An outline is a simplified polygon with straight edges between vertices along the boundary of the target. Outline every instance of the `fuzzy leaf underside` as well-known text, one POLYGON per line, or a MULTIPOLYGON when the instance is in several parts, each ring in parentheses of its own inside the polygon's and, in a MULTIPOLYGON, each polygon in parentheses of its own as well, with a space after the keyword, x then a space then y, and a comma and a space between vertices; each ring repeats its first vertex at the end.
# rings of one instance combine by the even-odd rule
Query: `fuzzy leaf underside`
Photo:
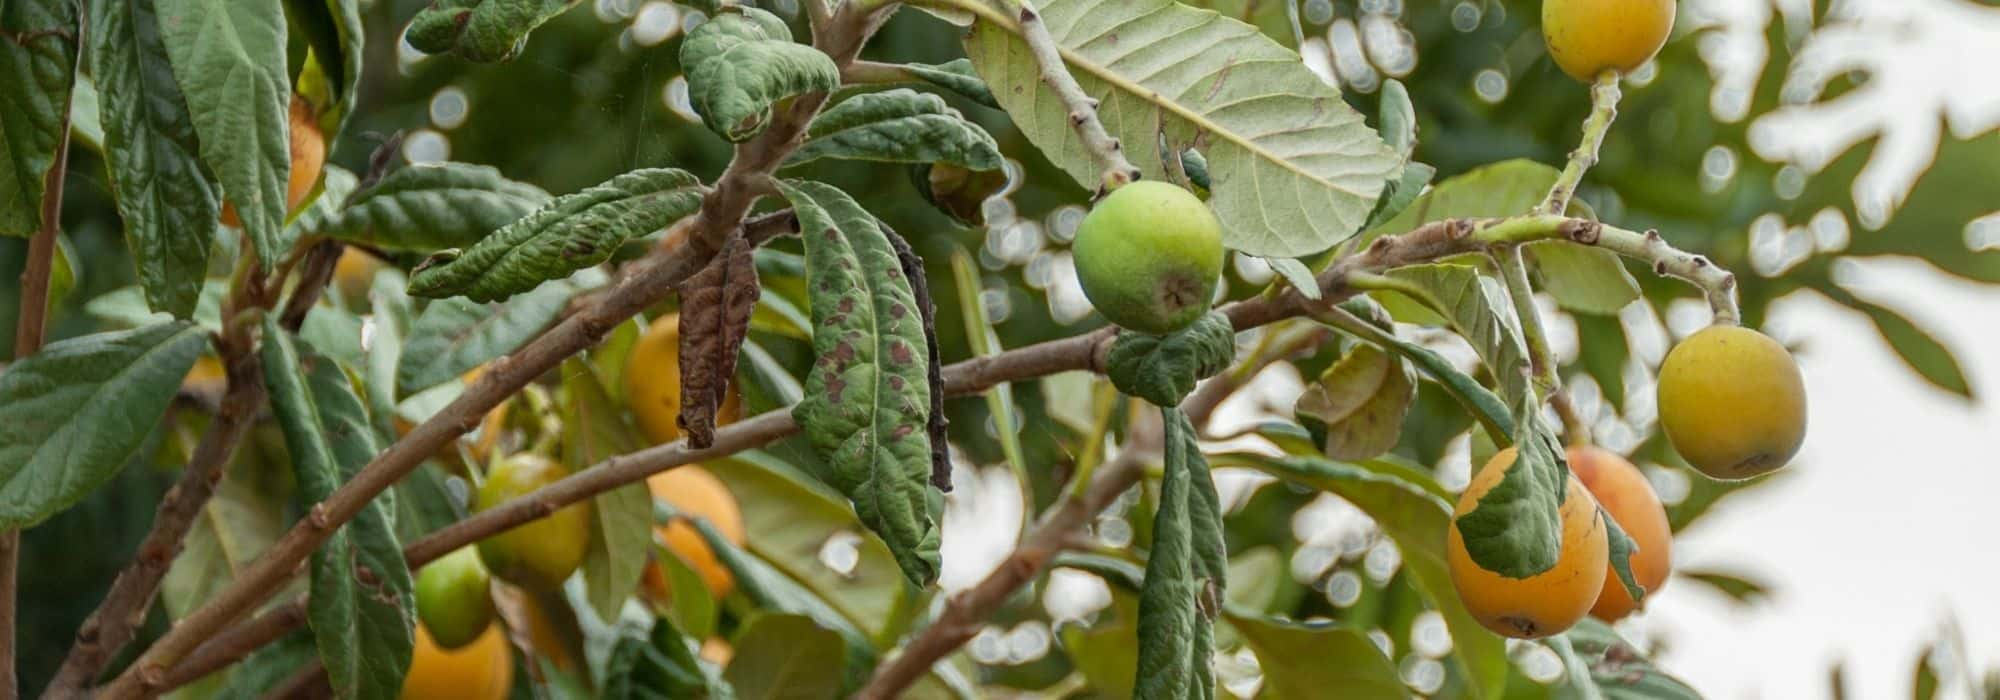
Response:
POLYGON ((808 93, 831 91, 839 86, 841 73, 830 57, 815 48, 792 42, 789 28, 776 15, 754 8, 735 6, 692 30, 682 44, 680 58, 686 71, 691 105, 711 130, 734 142, 741 142, 761 131, 770 122, 773 106, 781 100, 808 93))
POLYGON ((690 445, 702 449, 713 444, 718 412, 722 407, 761 292, 751 243, 741 234, 732 236, 719 253, 702 269, 680 284, 679 349, 682 402, 678 422, 690 445))
MULTIPOLYGON (((1205 156, 1213 196, 1209 203, 1222 222, 1227 247, 1264 257, 1296 257, 1322 251, 1360 231, 1387 182, 1400 176, 1403 160, 1326 84, 1304 66, 1298 54, 1265 37, 1254 26, 1168 0, 1048 0, 1035 5, 1082 89, 1100 102, 1098 117, 1148 179, 1170 180, 1158 146, 1173 154, 1193 147, 1205 156)), ((1072 131, 1069 111, 1040 80, 1039 66, 1013 28, 978 22, 966 40, 967 54, 1025 136, 1076 181, 1094 187, 1101 169, 1072 131)))
POLYGON ((1177 406, 1200 380, 1222 371, 1233 360, 1235 352, 1234 329, 1227 316, 1217 312, 1210 312, 1187 327, 1164 336, 1127 331, 1120 332, 1107 357, 1106 374, 1120 391, 1128 395, 1136 396, 1163 407, 1177 406))
POLYGON ((861 520, 889 544, 907 578, 925 586, 938 575, 939 530, 929 497, 932 451, 927 426, 931 403, 921 311, 896 254, 875 218, 840 190, 821 183, 786 181, 777 186, 798 214, 805 247, 814 331, 815 362, 807 377, 805 396, 793 413, 817 452, 829 463, 828 475, 834 486, 851 499, 861 520))
POLYGON ((408 291, 413 295, 437 298, 462 295, 476 301, 492 301, 530 290, 547 281, 564 278, 581 269, 603 263, 627 239, 661 229, 697 211, 707 189, 692 174, 676 169, 643 169, 622 174, 605 183, 555 199, 534 212, 481 239, 469 249, 437 254, 413 271, 408 291))
POLYGON ((470 61, 488 63, 509 60, 517 56, 533 30, 577 3, 581 0, 438 0, 419 12, 411 21, 406 33, 407 42, 414 48, 432 54, 449 52, 470 61))
POLYGON ((990 134, 949 107, 941 97, 903 88, 853 96, 825 110, 809 126, 806 142, 793 152, 787 165, 795 165, 823 158, 832 158, 897 163, 943 163, 978 171, 998 170, 1003 162, 998 146, 990 134))
POLYGON ((413 165, 390 172, 374 184, 353 194, 350 203, 311 225, 310 233, 386 250, 428 253, 444 249, 472 247, 493 233, 522 218, 548 202, 551 196, 536 186, 507 179, 496 169, 486 166, 449 162, 413 165))

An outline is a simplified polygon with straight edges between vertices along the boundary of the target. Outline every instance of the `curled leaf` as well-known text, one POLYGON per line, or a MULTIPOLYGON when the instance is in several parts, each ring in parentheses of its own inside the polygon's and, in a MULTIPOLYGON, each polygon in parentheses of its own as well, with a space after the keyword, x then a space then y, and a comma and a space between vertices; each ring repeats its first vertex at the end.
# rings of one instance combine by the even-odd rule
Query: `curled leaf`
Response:
POLYGON ((928 278, 922 258, 916 254, 907 241, 884 222, 877 221, 897 255, 900 267, 909 281, 923 320, 923 329, 928 352, 928 375, 930 383, 930 414, 926 427, 930 437, 932 457, 931 484, 941 491, 951 491, 951 470, 948 451, 948 420, 944 412, 944 396, 941 359, 935 326, 935 305, 928 286, 928 278))
POLYGON ((575 4, 580 0, 437 0, 413 17, 405 37, 413 48, 432 54, 449 52, 470 61, 488 63, 509 60, 518 55, 531 31, 575 4))
POLYGON ((678 423, 692 446, 703 449, 713 444, 717 412, 723 403, 761 291, 754 261, 754 248, 745 236, 739 233, 731 237, 720 252, 701 270, 683 281, 678 290, 681 302, 679 341, 682 402, 678 423))
POLYGON ((1191 392, 1199 381, 1220 372, 1233 360, 1235 352, 1234 329, 1228 317, 1218 312, 1211 312, 1184 329, 1163 336, 1127 331, 1121 332, 1113 344, 1106 362, 1106 374, 1121 392, 1144 399, 1162 407, 1174 407, 1191 392))
POLYGON ((809 125, 807 141, 790 156, 788 166, 825 158, 901 163, 941 163, 979 171, 999 170, 1002 157, 992 136, 948 106, 941 97, 904 88, 852 96, 825 110, 809 125))
POLYGON ((1320 445, 1328 457, 1345 462, 1372 458, 1394 447, 1400 435, 1403 418, 1416 397, 1416 379, 1408 364, 1400 358, 1369 345, 1359 345, 1330 367, 1300 395, 1294 412, 1300 420, 1312 420, 1322 424, 1324 435, 1320 445))
POLYGON ((807 93, 829 91, 839 86, 841 74, 831 58, 813 47, 794 43, 784 21, 771 13, 754 8, 733 6, 692 30, 682 44, 680 58, 686 70, 691 105, 711 130, 737 143, 756 135, 769 123, 773 106, 780 100, 807 93))

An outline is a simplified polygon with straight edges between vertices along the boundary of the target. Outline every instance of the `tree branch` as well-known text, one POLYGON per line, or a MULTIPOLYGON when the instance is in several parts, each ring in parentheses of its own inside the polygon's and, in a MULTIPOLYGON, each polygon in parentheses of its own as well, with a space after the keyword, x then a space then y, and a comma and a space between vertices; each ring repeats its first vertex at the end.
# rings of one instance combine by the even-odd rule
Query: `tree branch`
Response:
MULTIPOLYGON (((760 185, 791 151, 827 96, 819 93, 798 97, 763 132, 742 146, 697 213, 688 245, 645 258, 609 293, 590 307, 562 320, 513 355, 499 358, 458 398, 388 448, 328 498, 313 507, 315 517, 303 519, 210 600, 180 620, 102 691, 103 698, 134 698, 161 690, 168 670, 197 647, 204 636, 212 635, 268 598, 292 576, 299 563, 372 500, 453 439, 475 428, 487 411, 566 358, 600 341, 611 329, 667 295, 711 257, 728 232, 742 226, 761 189, 760 185)), ((838 65, 851 62, 889 12, 859 9, 848 3, 835 15, 821 47, 838 65)))
POLYGON ((1578 147, 1571 155, 1557 181, 1541 206, 1534 213, 1553 215, 1565 212, 1585 174, 1598 163, 1601 144, 1617 114, 1617 105, 1622 96, 1619 85, 1620 75, 1614 71, 1605 71, 1592 87, 1592 111, 1583 123, 1583 134, 1578 147))

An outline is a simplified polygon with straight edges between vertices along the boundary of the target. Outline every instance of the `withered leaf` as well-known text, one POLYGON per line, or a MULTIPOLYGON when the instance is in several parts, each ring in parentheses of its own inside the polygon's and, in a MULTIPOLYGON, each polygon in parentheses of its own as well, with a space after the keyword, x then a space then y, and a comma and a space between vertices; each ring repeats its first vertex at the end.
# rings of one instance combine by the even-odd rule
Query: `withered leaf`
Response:
POLYGON ((678 289, 681 302, 679 339, 682 404, 678 421, 690 445, 703 449, 713 444, 717 413, 723 403, 755 308, 761 295, 753 257, 754 247, 740 231, 731 236, 720 251, 702 270, 684 280, 678 289))
POLYGON ((898 256, 900 265, 909 281, 920 311, 928 352, 928 367, 931 409, 927 427, 931 440, 932 462, 931 484, 946 493, 952 490, 947 438, 948 421, 944 412, 944 384, 941 374, 942 367, 935 326, 935 308, 929 289, 923 260, 911 247, 908 242, 886 223, 877 221, 898 256))

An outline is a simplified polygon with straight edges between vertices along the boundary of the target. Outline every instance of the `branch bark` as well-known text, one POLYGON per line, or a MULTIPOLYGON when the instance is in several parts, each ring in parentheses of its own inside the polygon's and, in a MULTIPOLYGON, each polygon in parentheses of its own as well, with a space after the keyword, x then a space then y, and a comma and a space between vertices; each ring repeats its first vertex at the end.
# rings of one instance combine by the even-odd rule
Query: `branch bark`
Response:
MULTIPOLYGON (((697 213, 686 245, 645 259, 609 293, 592 306, 564 319, 513 355, 499 358, 457 399, 387 449, 333 495, 313 507, 313 516, 298 523, 215 597, 179 621, 104 689, 101 696, 112 699, 136 697, 161 691, 168 671, 197 647, 203 638, 228 625, 268 598, 291 577, 299 563, 372 500, 448 442, 476 427, 487 411, 566 358, 594 344, 618 324, 666 296, 718 250, 727 233, 744 225, 744 217, 764 189, 763 183, 795 146, 828 95, 816 93, 799 97, 763 133, 740 147, 697 213)), ((893 9, 862 9, 848 3, 834 16, 821 47, 839 66, 853 61, 866 41, 893 9)))

